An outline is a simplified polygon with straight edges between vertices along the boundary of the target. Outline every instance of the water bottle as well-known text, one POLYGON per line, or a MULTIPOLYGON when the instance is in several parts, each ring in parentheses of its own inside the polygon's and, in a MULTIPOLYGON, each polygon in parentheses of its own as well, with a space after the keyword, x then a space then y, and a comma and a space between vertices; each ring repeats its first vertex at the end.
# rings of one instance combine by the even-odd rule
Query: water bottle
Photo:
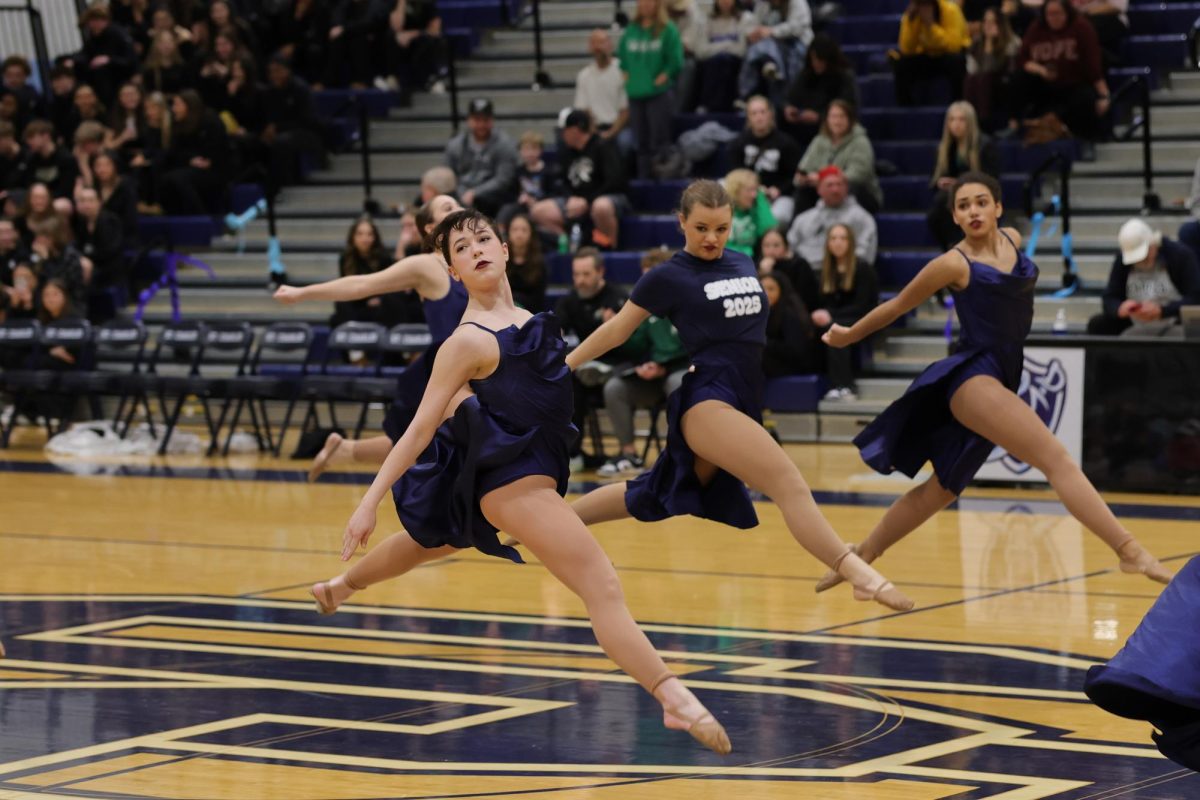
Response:
POLYGON ((1052 327, 1053 334, 1058 335, 1066 334, 1068 330, 1068 325, 1065 308, 1060 307, 1057 311, 1052 327))
POLYGON ((577 223, 571 226, 569 245, 571 254, 577 252, 581 245, 582 241, 582 230, 580 225, 577 223))
POLYGON ((567 254, 571 252, 567 234, 565 232, 558 236, 557 247, 559 254, 567 254))

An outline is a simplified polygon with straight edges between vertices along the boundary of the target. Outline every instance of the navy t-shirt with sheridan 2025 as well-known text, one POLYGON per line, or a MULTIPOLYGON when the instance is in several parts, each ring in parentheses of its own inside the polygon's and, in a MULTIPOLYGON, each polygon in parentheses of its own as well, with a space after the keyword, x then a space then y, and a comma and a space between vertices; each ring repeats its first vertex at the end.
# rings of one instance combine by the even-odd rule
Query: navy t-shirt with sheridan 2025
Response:
POLYGON ((721 471, 705 486, 696 478, 694 457, 684 437, 681 423, 685 413, 701 402, 712 400, 726 404, 760 422, 764 382, 762 359, 768 313, 768 302, 759 282, 753 262, 746 256, 727 249, 719 259, 704 260, 682 251, 641 277, 634 289, 630 301, 657 316, 668 318, 675 326, 693 364, 681 387, 668 398, 668 433, 666 447, 652 469, 628 484, 624 502, 635 519, 650 521, 689 514, 744 528, 754 527, 758 521, 745 486, 731 474, 721 471))

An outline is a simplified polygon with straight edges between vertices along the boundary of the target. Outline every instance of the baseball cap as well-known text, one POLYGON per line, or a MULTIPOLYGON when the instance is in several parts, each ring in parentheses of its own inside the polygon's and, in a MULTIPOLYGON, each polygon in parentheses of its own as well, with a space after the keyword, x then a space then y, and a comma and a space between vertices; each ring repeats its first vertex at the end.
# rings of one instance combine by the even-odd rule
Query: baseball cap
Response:
POLYGON ((569 128, 576 128, 583 131, 590 131, 591 127, 591 118, 589 113, 584 109, 573 108, 563 116, 560 127, 564 129, 569 128))
POLYGON ((818 171, 818 185, 827 178, 833 176, 845 178, 843 171, 835 165, 829 165, 818 171))
POLYGON ((468 115, 480 115, 489 117, 493 116, 493 104, 489 99, 483 98, 473 98, 468 105, 468 115))
POLYGON ((1118 235, 1118 240, 1123 264, 1128 265, 1134 264, 1145 259, 1151 246, 1161 244, 1161 233, 1155 231, 1143 220, 1135 218, 1123 223, 1118 235))

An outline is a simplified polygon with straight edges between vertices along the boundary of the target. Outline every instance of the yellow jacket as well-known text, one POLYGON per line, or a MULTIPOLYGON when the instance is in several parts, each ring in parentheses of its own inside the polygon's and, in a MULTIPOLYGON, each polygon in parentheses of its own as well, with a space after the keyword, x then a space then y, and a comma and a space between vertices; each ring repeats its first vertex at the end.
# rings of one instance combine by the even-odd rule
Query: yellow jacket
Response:
POLYGON ((938 0, 940 11, 940 23, 927 24, 918 16, 913 17, 906 13, 902 16, 899 39, 899 49, 902 55, 943 55, 961 52, 970 46, 970 40, 965 19, 959 6, 950 0, 938 0))

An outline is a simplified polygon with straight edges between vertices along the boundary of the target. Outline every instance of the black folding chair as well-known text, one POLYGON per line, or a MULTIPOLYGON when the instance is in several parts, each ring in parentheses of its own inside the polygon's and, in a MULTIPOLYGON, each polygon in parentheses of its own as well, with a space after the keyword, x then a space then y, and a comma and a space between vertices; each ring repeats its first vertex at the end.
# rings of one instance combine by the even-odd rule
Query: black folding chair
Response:
POLYGON ((122 439, 127 435, 132 413, 126 418, 126 403, 131 403, 130 411, 135 413, 139 406, 144 410, 153 436, 156 431, 147 397, 141 380, 147 337, 146 328, 139 321, 112 320, 94 329, 92 343, 92 369, 63 373, 60 384, 64 392, 95 398, 105 396, 117 398, 117 405, 113 415, 113 428, 122 439))
POLYGON ((41 326, 35 319, 16 319, 0 323, 0 391, 10 394, 13 404, 12 415, 7 426, 0 423, 0 448, 6 448, 23 406, 29 387, 34 383, 41 351, 41 326))
MULTIPOLYGON (((386 334, 385 327, 376 323, 352 321, 338 326, 330 333, 323 358, 318 365, 309 364, 303 377, 298 395, 290 401, 284 420, 284 431, 288 427, 297 402, 307 402, 300 430, 305 432, 320 425, 317 409, 319 403, 327 403, 331 427, 338 428, 336 402, 357 401, 361 407, 359 419, 363 419, 370 401, 361 396, 373 396, 382 384, 373 383, 381 377, 381 354, 386 334), (372 366, 363 375, 363 368, 349 365, 329 363, 334 356, 341 357, 358 350, 371 360, 372 366)), ((276 442, 275 454, 279 455, 283 440, 282 434, 276 442)))
MULTIPOLYGON (((311 325, 303 322, 279 322, 269 326, 260 338, 245 375, 230 378, 226 386, 227 394, 217 426, 218 432, 226 417, 230 404, 234 404, 234 410, 222 451, 224 456, 228 454, 233 434, 236 429, 243 407, 248 407, 260 451, 278 451, 274 442, 265 402, 272 400, 293 402, 299 395, 314 336, 311 325)), ((286 432, 286 427, 279 431, 280 442, 286 432)))

